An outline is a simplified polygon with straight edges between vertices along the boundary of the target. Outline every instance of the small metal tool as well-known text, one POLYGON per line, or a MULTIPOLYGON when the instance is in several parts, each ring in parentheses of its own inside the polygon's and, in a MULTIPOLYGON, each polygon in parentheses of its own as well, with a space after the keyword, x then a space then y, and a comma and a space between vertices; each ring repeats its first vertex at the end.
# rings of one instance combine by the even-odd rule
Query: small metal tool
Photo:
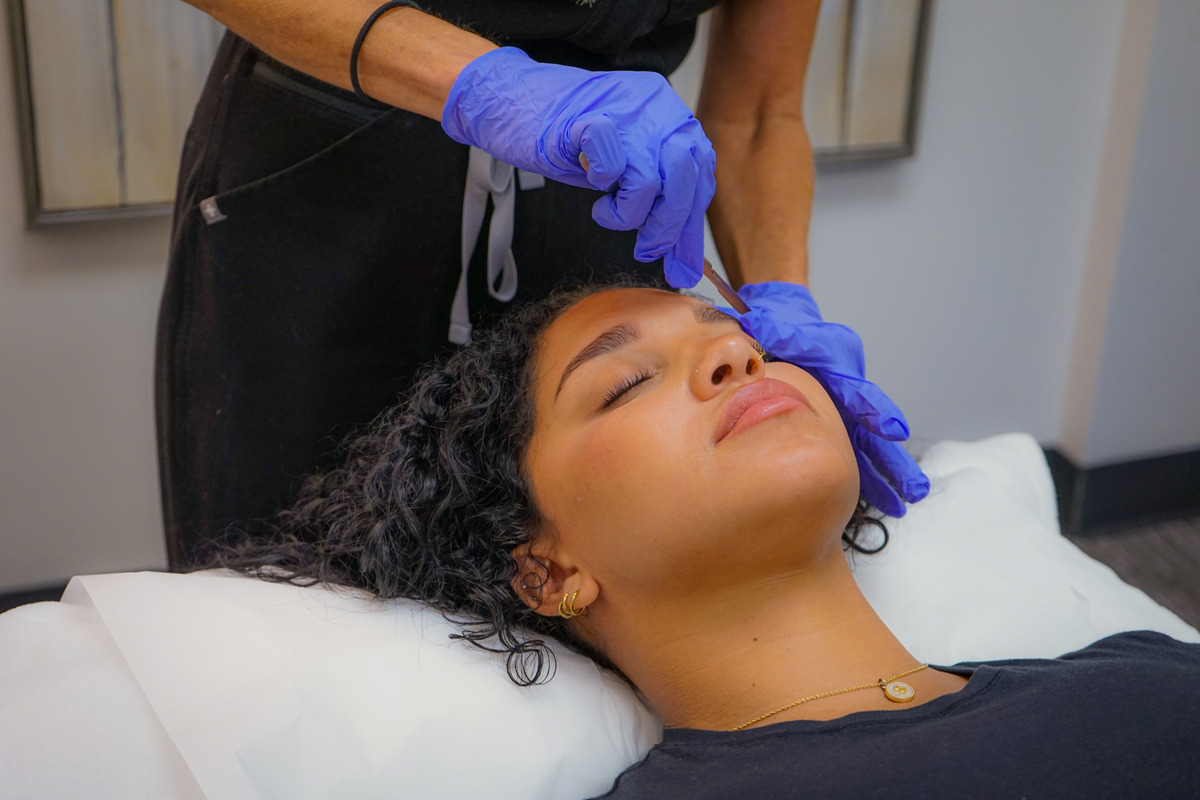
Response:
MULTIPOLYGON (((704 257, 703 266, 703 273, 710 281, 725 300, 737 311, 742 314, 748 313, 750 309, 733 288, 712 266, 708 259, 704 257)), ((578 158, 580 164, 586 172, 589 168, 589 162, 585 154, 581 152, 578 158)))
POLYGON ((727 281, 714 269, 709 261, 705 257, 703 273, 713 284, 722 297, 737 311, 742 314, 748 313, 751 309, 727 281))

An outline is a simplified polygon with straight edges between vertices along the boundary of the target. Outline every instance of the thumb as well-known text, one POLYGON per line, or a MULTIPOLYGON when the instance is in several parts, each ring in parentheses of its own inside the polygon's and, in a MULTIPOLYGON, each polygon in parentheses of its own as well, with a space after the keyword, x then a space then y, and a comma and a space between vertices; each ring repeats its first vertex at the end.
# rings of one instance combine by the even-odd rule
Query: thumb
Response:
POLYGON ((586 171, 588 182, 595 188, 602 191, 612 191, 618 183, 626 168, 627 160, 617 127, 607 115, 597 114, 580 119, 571 129, 581 154, 580 162, 586 171))

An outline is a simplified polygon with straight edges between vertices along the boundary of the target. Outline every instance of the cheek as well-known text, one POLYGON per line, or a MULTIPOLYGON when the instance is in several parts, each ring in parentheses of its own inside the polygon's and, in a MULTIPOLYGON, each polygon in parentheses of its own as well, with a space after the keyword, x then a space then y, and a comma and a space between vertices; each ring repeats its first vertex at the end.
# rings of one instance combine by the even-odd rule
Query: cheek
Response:
POLYGON ((629 414, 615 413, 582 431, 568 443, 560 441, 549 457, 539 462, 534 484, 542 509, 564 538, 570 540, 577 553, 586 553, 594 565, 631 552, 628 546, 641 550, 671 529, 689 523, 688 515, 699 515, 694 481, 689 479, 699 469, 696 437, 680 414, 650 409, 650 403, 643 403, 641 408, 621 408, 629 414))
POLYGON ((681 484, 680 477, 695 468, 686 451, 690 437, 676 414, 656 413, 617 414, 590 428, 581 435, 573 452, 573 462, 566 468, 578 478, 577 506, 612 520, 627 519, 652 524, 663 499, 675 493, 681 484))

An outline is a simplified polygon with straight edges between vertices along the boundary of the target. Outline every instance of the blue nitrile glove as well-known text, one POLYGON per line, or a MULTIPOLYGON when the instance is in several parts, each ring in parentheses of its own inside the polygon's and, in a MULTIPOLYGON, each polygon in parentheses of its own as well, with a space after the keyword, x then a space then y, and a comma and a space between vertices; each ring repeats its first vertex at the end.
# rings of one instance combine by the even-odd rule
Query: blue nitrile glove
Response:
POLYGON ((664 256, 665 279, 674 287, 684 288, 696 285, 702 276, 704 215, 715 191, 715 153, 696 118, 661 75, 647 72, 592 72, 576 68, 535 62, 518 48, 504 47, 489 52, 468 64, 456 78, 443 110, 442 127, 452 139, 481 149, 514 166, 576 186, 609 192, 593 205, 593 220, 612 230, 638 230, 634 257, 646 263, 664 256), (590 165, 586 172, 578 160, 582 151, 590 165))
POLYGON ((806 286, 786 282, 767 282, 743 285, 738 293, 751 308, 739 318, 742 326, 773 357, 802 367, 819 380, 836 404, 849 434, 859 467, 861 495, 874 507, 895 518, 906 514, 905 501, 914 504, 929 494, 930 480, 899 442, 909 438, 909 427, 900 409, 873 383, 864 378, 864 350, 859 336, 849 327, 823 321, 816 303, 806 286))

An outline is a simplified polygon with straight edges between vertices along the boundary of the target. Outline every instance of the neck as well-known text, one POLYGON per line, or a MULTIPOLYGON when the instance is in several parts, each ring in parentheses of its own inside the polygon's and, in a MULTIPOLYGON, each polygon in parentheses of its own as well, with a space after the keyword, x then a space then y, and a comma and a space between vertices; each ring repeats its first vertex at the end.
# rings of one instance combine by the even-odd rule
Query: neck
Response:
MULTIPOLYGON (((859 590, 839 547, 831 554, 803 570, 777 575, 752 585, 687 599, 677 607, 663 601, 650 610, 643 604, 625 609, 616 601, 604 611, 622 640, 605 648, 645 696, 667 726, 725 730, 804 697, 887 678, 919 665, 878 617, 859 590)), ((802 718, 826 719, 886 704, 880 692, 856 692, 801 705, 771 718, 771 722, 802 718)))

